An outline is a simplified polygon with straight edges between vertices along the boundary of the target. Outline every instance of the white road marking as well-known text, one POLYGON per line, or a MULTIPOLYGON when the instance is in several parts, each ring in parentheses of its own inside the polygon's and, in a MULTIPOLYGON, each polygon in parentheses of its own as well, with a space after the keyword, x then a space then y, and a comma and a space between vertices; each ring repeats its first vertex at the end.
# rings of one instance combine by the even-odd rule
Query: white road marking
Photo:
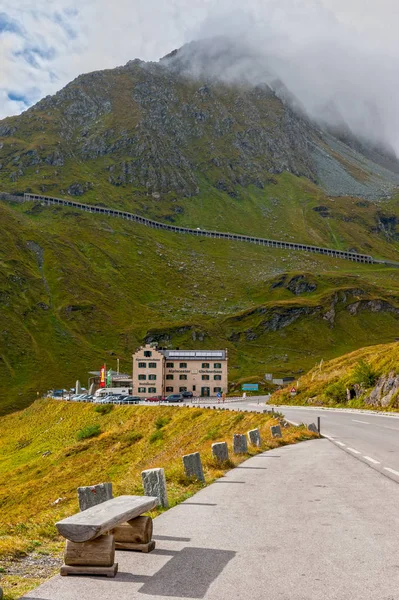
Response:
POLYGON ((358 423, 365 424, 369 425, 371 423, 359 420, 352 419, 352 421, 358 423))
POLYGON ((390 468, 384 467, 384 471, 385 470, 399 477, 399 472, 395 470, 390 468))
POLYGON ((362 453, 357 450, 350 447, 347 447, 347 450, 356 454, 360 454, 362 453))
POLYGON ((332 436, 324 434, 324 437, 330 440, 331 441, 335 440, 334 439, 332 436))
POLYGON ((340 446, 345 447, 345 444, 339 441, 336 441, 336 445, 337 444, 340 446))
POLYGON ((372 463, 373 464, 380 464, 380 462, 368 456, 365 456, 364 454, 363 458, 368 461, 372 463))
POLYGON ((384 426, 382 427, 390 430, 399 431, 399 429, 397 428, 386 426, 384 426))

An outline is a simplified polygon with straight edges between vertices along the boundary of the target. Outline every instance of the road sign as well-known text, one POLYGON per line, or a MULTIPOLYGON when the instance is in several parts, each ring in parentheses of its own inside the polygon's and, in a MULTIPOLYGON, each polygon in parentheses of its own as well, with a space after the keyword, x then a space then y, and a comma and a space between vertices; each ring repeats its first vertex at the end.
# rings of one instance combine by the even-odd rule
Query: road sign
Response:
POLYGON ((295 389, 297 388, 293 387, 291 389, 291 395, 296 395, 297 390, 295 389))
POLYGON ((257 384, 243 384, 242 386, 242 390, 245 391, 258 391, 259 389, 259 385, 257 384))

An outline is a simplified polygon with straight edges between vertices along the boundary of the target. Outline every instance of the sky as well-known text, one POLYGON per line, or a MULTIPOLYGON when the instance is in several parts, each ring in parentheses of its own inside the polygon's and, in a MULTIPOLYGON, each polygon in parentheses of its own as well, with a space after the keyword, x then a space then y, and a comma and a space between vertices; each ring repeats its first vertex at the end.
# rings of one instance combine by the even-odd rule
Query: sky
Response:
POLYGON ((309 114, 323 120, 343 119, 353 130, 390 144, 399 154, 399 118, 396 114, 399 98, 399 2, 393 0, 262 0, 117 0, 0 0, 0 118, 20 113, 46 95, 54 93, 82 73, 122 65, 131 59, 156 60, 191 40, 227 35, 236 43, 250 46, 260 68, 272 70, 286 84, 309 114))

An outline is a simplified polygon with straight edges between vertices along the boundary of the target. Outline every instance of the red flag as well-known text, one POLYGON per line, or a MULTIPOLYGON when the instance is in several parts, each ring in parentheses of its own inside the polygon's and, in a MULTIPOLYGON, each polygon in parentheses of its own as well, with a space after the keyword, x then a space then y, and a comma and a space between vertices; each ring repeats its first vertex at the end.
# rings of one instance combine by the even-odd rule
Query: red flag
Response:
POLYGON ((103 366, 100 371, 100 386, 101 388, 105 388, 106 384, 106 370, 105 366, 103 366))

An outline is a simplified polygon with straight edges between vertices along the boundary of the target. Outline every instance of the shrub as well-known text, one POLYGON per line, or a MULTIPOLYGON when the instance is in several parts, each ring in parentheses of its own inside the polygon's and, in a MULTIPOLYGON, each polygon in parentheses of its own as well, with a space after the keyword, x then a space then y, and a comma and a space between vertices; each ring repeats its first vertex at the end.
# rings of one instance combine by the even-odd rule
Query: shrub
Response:
POLYGON ((324 393, 327 398, 332 401, 338 403, 346 402, 347 400, 346 391, 346 387, 342 381, 338 381, 331 384, 326 388, 324 393))
POLYGON ((217 427, 209 430, 208 431, 204 437, 203 439, 206 440, 216 440, 220 435, 220 429, 217 427))
POLYGON ((94 410, 95 412, 100 414, 103 415, 109 414, 114 408, 114 405, 112 404, 103 404, 96 406, 94 410))
POLYGON ((169 423, 170 423, 171 419, 167 417, 158 417, 156 421, 155 422, 155 426, 157 430, 159 430, 161 429, 169 423))
POLYGON ((163 433, 161 430, 157 430, 150 435, 149 440, 150 443, 153 443, 159 440, 162 440, 163 438, 163 433))
POLYGON ((80 430, 77 434, 77 438, 80 442, 82 440, 91 438, 100 435, 101 431, 100 426, 98 425, 90 425, 92 426, 87 426, 80 430))
POLYGON ((127 439, 125 440, 131 443, 135 443, 139 441, 143 438, 143 435, 139 433, 133 432, 132 432, 128 434, 127 435, 125 439, 127 439))
POLYGON ((364 360, 360 360, 354 368, 351 379, 352 383, 361 385, 367 388, 373 387, 377 379, 377 375, 371 365, 364 360))

